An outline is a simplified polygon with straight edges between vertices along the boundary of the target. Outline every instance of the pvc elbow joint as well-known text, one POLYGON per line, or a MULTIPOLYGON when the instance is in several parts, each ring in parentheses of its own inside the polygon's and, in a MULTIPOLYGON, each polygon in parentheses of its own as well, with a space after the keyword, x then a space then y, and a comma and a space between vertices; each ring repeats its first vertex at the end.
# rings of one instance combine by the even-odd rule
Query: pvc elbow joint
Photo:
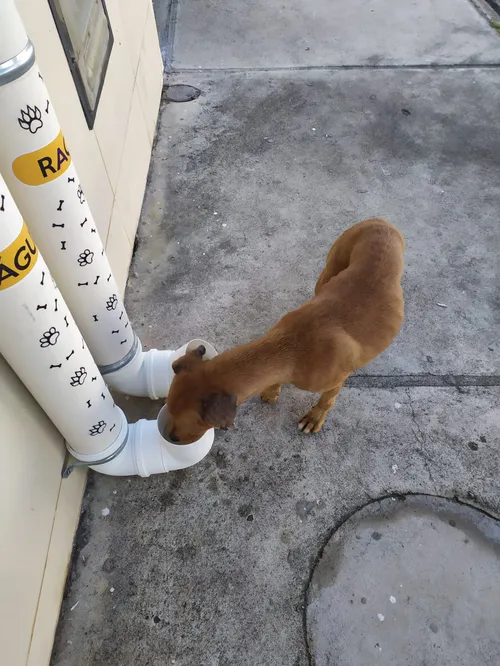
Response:
POLYGON ((80 453, 75 451, 68 445, 68 449, 75 458, 85 463, 93 470, 103 474, 114 476, 128 476, 135 475, 143 477, 148 477, 153 474, 163 473, 186 468, 194 465, 202 460, 210 452, 214 439, 214 429, 207 431, 202 438, 191 444, 180 445, 171 443, 162 436, 163 425, 167 416, 166 407, 162 407, 156 421, 142 419, 135 423, 128 424, 122 412, 122 427, 119 435, 115 442, 98 456, 80 453))
POLYGON ((172 368, 172 363, 185 354, 201 345, 207 349, 203 360, 210 360, 217 355, 215 348, 206 341, 199 339, 194 339, 176 350, 162 350, 154 349, 144 352, 140 342, 137 337, 130 355, 120 363, 110 366, 100 367, 100 371, 109 387, 125 394, 138 397, 148 397, 153 400, 167 397, 174 374, 172 368))
MULTIPOLYGON (((135 423, 129 425, 122 411, 122 425, 119 435, 110 447, 98 454, 83 454, 66 445, 72 456, 100 473, 115 476, 137 475, 143 477, 190 467, 203 459, 211 449, 214 439, 214 430, 210 429, 196 442, 189 444, 174 444, 163 437, 164 428, 168 413, 165 405, 160 411, 156 421, 142 419, 135 423)), ((203 360, 210 360, 218 354, 213 346, 201 339, 195 339, 176 350, 159 350, 155 349, 143 352, 140 342, 137 338, 132 353, 128 358, 126 364, 119 368, 109 367, 100 369, 108 386, 125 394, 156 399, 167 396, 173 377, 172 363, 178 358, 202 345, 207 349, 203 360)))

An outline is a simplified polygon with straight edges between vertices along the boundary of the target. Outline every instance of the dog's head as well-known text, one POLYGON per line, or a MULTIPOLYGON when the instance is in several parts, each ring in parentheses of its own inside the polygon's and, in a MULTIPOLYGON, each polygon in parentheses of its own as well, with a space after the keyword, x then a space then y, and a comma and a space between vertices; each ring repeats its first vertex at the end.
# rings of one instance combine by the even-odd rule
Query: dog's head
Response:
POLYGON ((176 360, 172 365, 174 376, 166 402, 169 415, 163 434, 171 442, 182 444, 188 444, 198 440, 211 428, 221 428, 226 429, 233 425, 237 404, 236 396, 214 390, 210 386, 205 373, 203 357, 206 351, 204 345, 199 347, 176 360))

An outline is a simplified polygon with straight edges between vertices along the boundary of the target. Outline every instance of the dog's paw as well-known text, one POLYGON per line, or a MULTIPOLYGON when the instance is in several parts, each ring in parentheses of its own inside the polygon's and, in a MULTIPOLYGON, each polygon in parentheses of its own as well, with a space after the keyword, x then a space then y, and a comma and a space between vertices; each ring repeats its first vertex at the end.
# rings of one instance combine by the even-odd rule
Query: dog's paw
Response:
POLYGON ((277 403, 278 399, 278 395, 276 394, 268 394, 264 392, 260 396, 262 401, 266 403, 271 404, 273 405, 277 403))
POLYGON ((262 401, 273 405, 277 403, 279 395, 281 391, 281 386, 275 387, 277 386, 272 386, 262 392, 260 396, 262 401))
POLYGON ((314 406, 301 420, 298 426, 299 430, 307 434, 311 434, 318 433, 321 429, 325 421, 327 413, 321 410, 314 406))

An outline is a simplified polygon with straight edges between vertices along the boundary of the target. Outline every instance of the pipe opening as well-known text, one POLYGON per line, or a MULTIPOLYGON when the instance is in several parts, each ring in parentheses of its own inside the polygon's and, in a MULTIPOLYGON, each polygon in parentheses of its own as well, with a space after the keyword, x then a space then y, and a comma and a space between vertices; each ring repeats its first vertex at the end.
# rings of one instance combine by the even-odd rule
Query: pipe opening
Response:
POLYGON ((175 442, 166 435, 168 428, 170 417, 166 404, 164 405, 159 412, 157 419, 157 425, 158 431, 162 439, 169 446, 181 449, 189 449, 190 447, 194 449, 201 443, 204 438, 203 437, 193 442, 186 444, 175 442))

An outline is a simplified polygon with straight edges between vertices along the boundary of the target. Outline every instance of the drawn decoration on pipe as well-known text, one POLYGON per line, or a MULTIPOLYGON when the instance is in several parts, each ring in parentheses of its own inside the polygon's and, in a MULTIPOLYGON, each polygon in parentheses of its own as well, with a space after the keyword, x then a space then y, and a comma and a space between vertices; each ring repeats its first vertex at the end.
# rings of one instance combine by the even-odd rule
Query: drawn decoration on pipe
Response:
MULTIPOLYGON (((48 331, 44 332, 42 336, 39 341, 40 343, 40 347, 43 348, 55 345, 60 335, 59 331, 57 331, 55 327, 51 326, 48 331)), ((37 310, 39 309, 37 305, 37 310)))
POLYGON ((73 376, 71 377, 70 386, 74 387, 83 385, 88 375, 87 370, 83 366, 76 370, 73 376))
POLYGON ((43 122, 41 119, 41 114, 40 109, 36 106, 32 107, 28 104, 25 111, 21 109, 20 113, 20 117, 18 119, 19 124, 22 129, 27 130, 31 133, 34 134, 43 127, 43 122))
POLYGON ((80 267, 88 266, 89 265, 93 262, 94 254, 91 250, 87 248, 83 252, 82 251, 78 257, 78 263, 80 267))
POLYGON ((118 434, 122 417, 67 307, 33 239, 1 177, 0 178, 0 305, 2 313, 2 326, 0 330, 0 352, 32 393, 75 451, 102 451, 114 442, 118 434), (46 385, 50 380, 50 391, 46 385))
POLYGON ((105 429, 107 424, 104 420, 100 420, 99 422, 93 425, 89 432, 90 436, 95 436, 101 434, 104 430, 105 429))
POLYGON ((0 121, 3 131, 0 149, 0 168, 24 218, 29 221, 32 234, 59 285, 63 296, 71 306, 73 315, 98 365, 109 366, 122 360, 134 348, 135 336, 129 322, 82 185, 75 168, 40 72, 35 62, 28 72, 18 79, 0 88, 0 121), (119 314, 125 312, 120 321, 119 314), (118 328, 120 335, 114 333, 118 328))
POLYGON ((117 306, 118 302, 118 298, 117 298, 116 294, 112 294, 108 300, 106 302, 106 309, 109 311, 115 310, 117 306))

